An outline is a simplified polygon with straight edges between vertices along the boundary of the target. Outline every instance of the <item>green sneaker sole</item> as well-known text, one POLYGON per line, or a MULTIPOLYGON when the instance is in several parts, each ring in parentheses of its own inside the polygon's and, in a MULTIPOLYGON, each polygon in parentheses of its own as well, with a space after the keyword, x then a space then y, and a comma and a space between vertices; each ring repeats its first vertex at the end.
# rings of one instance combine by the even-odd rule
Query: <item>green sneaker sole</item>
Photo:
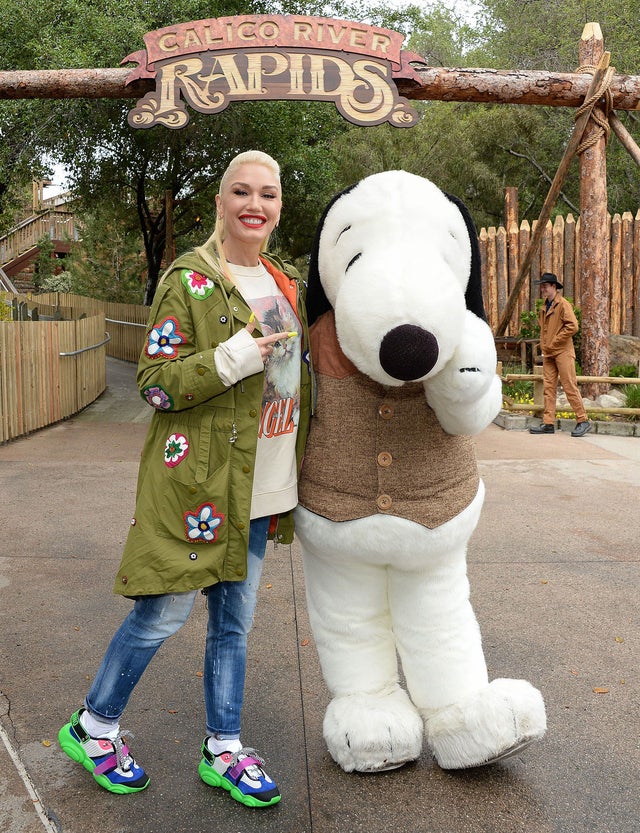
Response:
POLYGON ((86 752, 86 750, 80 742, 74 739, 71 733, 72 723, 68 723, 61 728, 58 734, 58 741, 61 749, 70 759, 81 764, 86 770, 92 774, 96 782, 107 791, 116 794, 128 794, 140 792, 148 786, 150 780, 149 778, 143 786, 135 787, 131 787, 124 784, 112 783, 105 774, 95 774, 96 763, 86 752))
POLYGON ((281 799, 281 795, 277 795, 268 801, 262 801, 250 795, 245 794, 236 786, 231 783, 208 764, 203 757, 198 767, 198 772, 202 781, 208 785, 214 787, 220 787, 229 792, 232 798, 242 804, 249 807, 267 807, 277 804, 281 799))

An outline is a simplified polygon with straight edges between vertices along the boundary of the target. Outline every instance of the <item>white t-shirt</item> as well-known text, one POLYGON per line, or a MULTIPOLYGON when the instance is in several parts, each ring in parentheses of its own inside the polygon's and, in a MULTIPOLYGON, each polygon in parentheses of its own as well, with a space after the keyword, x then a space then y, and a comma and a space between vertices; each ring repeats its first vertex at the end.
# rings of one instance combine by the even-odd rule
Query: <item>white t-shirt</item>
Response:
MULTIPOLYGON (((297 469, 295 448, 300 411, 300 382, 301 340, 299 335, 292 338, 284 338, 276 344, 264 367, 265 381, 256 455, 250 518, 268 516, 289 510, 297 504, 297 469)), ((292 307, 264 266, 246 267, 228 264, 236 285, 258 320, 263 335, 279 332, 300 332, 300 323, 292 307)))

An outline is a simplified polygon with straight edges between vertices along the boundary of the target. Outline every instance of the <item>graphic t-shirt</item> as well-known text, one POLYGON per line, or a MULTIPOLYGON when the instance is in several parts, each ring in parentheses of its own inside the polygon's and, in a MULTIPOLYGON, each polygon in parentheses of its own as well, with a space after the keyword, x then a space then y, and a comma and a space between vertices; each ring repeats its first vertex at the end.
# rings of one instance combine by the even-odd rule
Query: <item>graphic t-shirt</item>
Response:
MULTIPOLYGON (((297 479, 295 447, 300 411, 300 360, 301 342, 300 335, 292 338, 285 337, 277 343, 265 366, 265 382, 255 464, 251 512, 251 518, 273 515, 293 508, 297 502, 297 479)), ((277 332, 300 332, 301 325, 293 309, 263 265, 255 267, 245 267, 229 264, 236 285, 259 321, 262 334, 267 335, 277 332)))

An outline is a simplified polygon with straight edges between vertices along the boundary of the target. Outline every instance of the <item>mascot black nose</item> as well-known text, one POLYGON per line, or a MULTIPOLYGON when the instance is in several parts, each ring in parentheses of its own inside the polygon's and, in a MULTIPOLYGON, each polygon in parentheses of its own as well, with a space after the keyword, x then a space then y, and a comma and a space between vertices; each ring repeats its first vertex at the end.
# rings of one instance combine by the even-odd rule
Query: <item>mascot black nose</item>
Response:
POLYGON ((379 352, 381 366, 389 376, 404 381, 410 381, 418 379, 425 375, 433 368, 437 361, 439 353, 437 340, 432 333, 418 326, 409 324, 399 326, 387 332, 382 341, 379 352))

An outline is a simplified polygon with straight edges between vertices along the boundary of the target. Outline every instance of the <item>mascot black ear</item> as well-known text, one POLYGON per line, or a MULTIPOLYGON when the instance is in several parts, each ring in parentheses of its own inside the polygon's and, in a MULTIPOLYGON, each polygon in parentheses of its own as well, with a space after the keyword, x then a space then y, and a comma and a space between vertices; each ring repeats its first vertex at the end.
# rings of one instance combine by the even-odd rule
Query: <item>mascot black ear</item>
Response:
POLYGON ((469 310, 484 321, 487 321, 482 294, 480 253, 477 232, 469 211, 465 204, 458 198, 449 194, 444 195, 457 206, 463 217, 469 235, 471 246, 471 263, 470 274, 465 296, 466 305, 469 310))
POLYGON ((327 214, 337 200, 351 191, 355 187, 355 183, 334 196, 324 210, 318 223, 310 256, 306 302, 308 326, 312 325, 319 317, 332 308, 322 286, 319 273, 318 259, 320 239, 327 214))

